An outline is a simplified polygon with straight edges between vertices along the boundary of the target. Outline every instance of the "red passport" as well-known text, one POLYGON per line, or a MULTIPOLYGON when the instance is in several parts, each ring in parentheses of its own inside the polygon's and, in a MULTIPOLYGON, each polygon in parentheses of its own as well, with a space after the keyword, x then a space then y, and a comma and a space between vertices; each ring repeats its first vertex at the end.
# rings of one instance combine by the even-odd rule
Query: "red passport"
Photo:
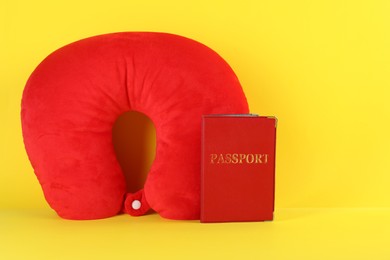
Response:
POLYGON ((209 222, 262 221, 273 219, 274 206, 275 160, 276 128, 277 119, 273 117, 266 117, 248 114, 249 115, 207 115, 202 117, 202 161, 201 184, 201 222, 209 222))

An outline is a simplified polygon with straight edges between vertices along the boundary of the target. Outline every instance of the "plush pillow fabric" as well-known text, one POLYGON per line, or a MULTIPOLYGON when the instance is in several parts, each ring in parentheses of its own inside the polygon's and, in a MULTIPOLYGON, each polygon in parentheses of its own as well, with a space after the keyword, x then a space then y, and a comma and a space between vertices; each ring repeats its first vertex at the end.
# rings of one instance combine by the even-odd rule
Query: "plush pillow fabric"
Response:
POLYGON ((157 33, 137 33, 130 32, 103 35, 84 39, 61 48, 50 55, 39 65, 29 78, 23 94, 21 115, 24 140, 27 152, 48 203, 61 217, 69 219, 95 219, 113 216, 123 211, 135 216, 144 214, 150 207, 162 216, 171 219, 198 219, 200 208, 200 140, 201 114, 236 113, 248 113, 248 106, 243 91, 233 71, 221 57, 209 48, 195 41, 171 34, 157 33), (130 109, 146 114, 155 124, 157 139, 156 156, 143 189, 133 194, 126 192, 125 178, 116 158, 112 142, 112 127, 119 116, 130 109))

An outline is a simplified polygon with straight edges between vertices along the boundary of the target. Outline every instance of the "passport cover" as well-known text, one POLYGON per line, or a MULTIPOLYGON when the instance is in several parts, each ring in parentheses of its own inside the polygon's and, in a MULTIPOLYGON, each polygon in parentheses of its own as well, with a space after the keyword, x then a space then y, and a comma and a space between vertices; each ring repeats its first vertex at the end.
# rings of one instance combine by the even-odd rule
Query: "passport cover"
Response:
POLYGON ((247 114, 243 115, 205 115, 202 119, 202 152, 201 187, 201 222, 207 222, 264 221, 273 219, 274 203, 276 124, 278 120, 274 117, 268 117, 247 114))

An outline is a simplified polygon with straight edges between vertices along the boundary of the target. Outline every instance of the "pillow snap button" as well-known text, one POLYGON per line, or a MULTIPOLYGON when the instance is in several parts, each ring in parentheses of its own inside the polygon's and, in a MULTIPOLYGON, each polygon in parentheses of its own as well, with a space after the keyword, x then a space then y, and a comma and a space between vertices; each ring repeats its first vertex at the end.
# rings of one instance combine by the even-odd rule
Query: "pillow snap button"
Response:
POLYGON ((133 204, 131 205, 134 210, 137 210, 141 208, 141 202, 139 200, 135 200, 131 203, 133 204))

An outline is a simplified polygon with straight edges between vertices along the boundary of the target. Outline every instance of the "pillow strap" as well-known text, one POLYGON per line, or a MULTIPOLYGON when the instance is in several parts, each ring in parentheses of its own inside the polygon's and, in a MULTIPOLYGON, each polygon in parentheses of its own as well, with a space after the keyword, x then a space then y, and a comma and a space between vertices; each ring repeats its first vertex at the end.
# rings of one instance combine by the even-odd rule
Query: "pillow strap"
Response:
POLYGON ((150 207, 145 197, 143 188, 135 193, 127 193, 125 196, 124 204, 123 208, 123 212, 128 214, 132 216, 141 216, 145 214, 149 211, 150 207))

